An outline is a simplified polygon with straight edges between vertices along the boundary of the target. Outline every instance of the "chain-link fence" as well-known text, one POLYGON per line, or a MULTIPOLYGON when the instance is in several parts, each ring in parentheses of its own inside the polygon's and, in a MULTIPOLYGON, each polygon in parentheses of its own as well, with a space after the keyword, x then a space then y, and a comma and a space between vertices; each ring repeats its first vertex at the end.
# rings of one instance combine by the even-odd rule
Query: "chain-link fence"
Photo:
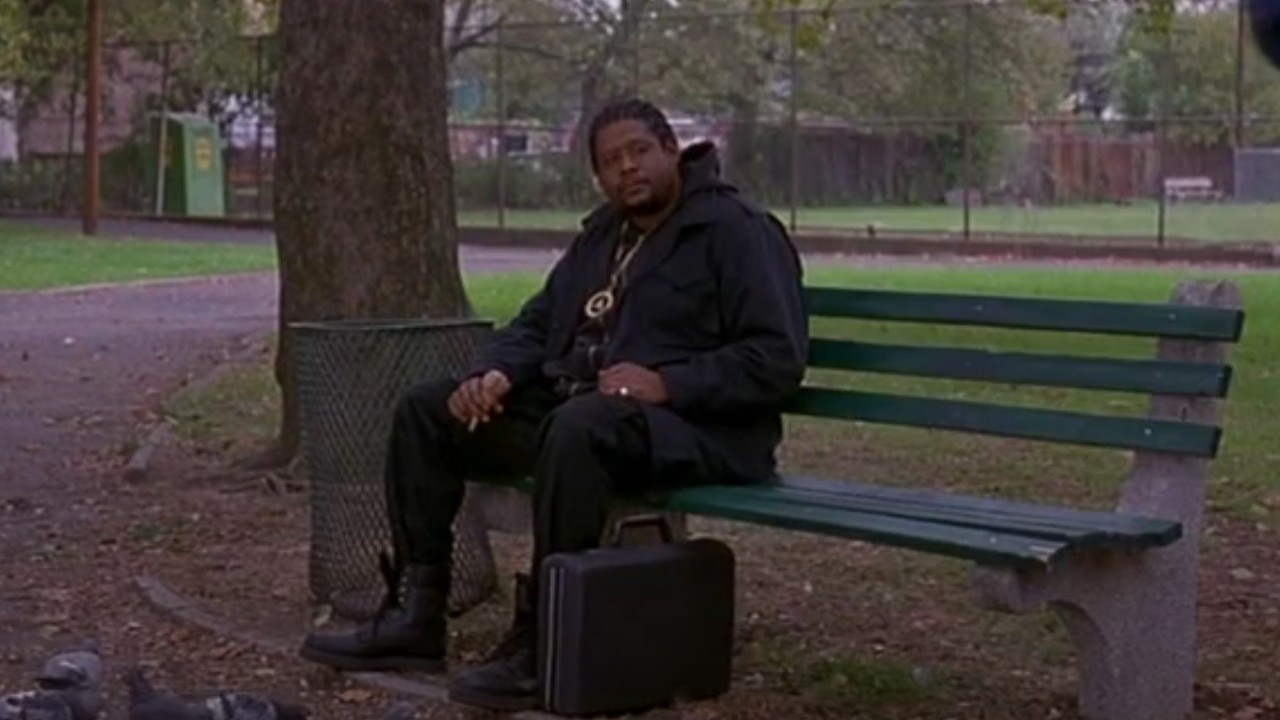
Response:
MULTIPOLYGON (((1280 74, 1257 53, 1238 6, 1229 1, 1188 4, 1166 25, 1157 27, 1130 2, 1068 3, 1065 17, 1033 11, 1031 2, 838 2, 833 11, 750 12, 731 0, 708 1, 691 14, 688 3, 625 0, 580 17, 555 0, 468 2, 469 12, 449 20, 451 136, 462 224, 569 229, 596 198, 582 141, 590 116, 611 98, 637 92, 667 110, 683 142, 709 138, 719 144, 727 176, 798 228, 835 229, 855 234, 1074 236, 1141 239, 1274 240, 1280 217, 1275 155, 1251 151, 1280 145, 1280 74)), ((269 36, 213 42, 121 42, 107 47, 103 134, 103 209, 175 216, 205 212, 265 220, 272 213, 274 39, 269 36), (155 151, 162 127, 180 137, 198 133, 201 120, 216 129, 220 168, 218 201, 202 203, 192 188, 175 186, 155 151)), ((0 122, 0 196, 9 208, 74 211, 78 202, 83 113, 78 58, 69 58, 64 81, 43 98, 7 98, 8 120, 0 122)))

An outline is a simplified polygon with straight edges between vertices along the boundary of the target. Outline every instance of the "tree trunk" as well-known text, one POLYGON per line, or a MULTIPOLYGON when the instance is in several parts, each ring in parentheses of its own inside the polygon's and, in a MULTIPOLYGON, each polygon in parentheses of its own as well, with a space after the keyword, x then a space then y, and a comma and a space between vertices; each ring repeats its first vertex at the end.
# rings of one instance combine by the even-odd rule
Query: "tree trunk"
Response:
POLYGON ((279 330, 276 375, 282 392, 283 416, 277 447, 260 464, 288 462, 299 450, 299 422, 294 343, 287 325, 293 321, 388 317, 459 317, 470 313, 458 264, 453 169, 449 150, 443 4, 437 0, 282 0, 279 24, 281 63, 278 100, 275 214, 280 277, 279 330))

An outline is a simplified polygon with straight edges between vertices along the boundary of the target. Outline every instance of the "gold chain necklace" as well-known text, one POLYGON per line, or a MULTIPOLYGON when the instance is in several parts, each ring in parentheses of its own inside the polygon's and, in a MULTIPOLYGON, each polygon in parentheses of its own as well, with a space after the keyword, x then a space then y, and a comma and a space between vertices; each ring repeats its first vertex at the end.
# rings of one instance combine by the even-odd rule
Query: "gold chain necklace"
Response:
MULTIPOLYGON (((623 274, 648 236, 642 233, 617 262, 606 287, 591 295, 584 305, 584 312, 589 319, 596 320, 611 310, 616 303, 616 290, 623 274)), ((621 231, 624 238, 630 226, 624 223, 621 231)))

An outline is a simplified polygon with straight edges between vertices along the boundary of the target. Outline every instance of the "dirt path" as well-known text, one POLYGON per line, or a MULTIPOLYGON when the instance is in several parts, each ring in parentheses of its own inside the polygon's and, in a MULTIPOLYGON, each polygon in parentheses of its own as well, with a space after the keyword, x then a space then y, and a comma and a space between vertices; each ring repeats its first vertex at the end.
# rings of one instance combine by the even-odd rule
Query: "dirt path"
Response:
MULTIPOLYGON (((75 479, 62 471, 84 454, 123 449, 151 399, 166 394, 191 377, 201 375, 236 350, 274 329, 277 286, 275 275, 244 275, 195 280, 177 280, 31 293, 0 293, 0 511, 0 545, 35 536, 25 519, 47 518, 48 497, 75 498, 75 479)), ((555 258, 553 252, 483 249, 464 252, 463 263, 466 272, 496 272, 543 268, 555 258)), ((105 234, 134 234, 140 224, 106 225, 105 234)), ((262 242, 262 237, 232 234, 221 239, 231 242, 262 242)), ((212 239, 197 232, 187 238, 198 242, 212 239)))
MULTIPOLYGON (((193 376, 203 374, 247 342, 269 330, 273 321, 274 279, 260 276, 29 294, 0 294, 0 479, 0 557, 18 560, 16 571, 71 540, 63 535, 91 520, 96 508, 87 503, 102 473, 122 466, 135 429, 157 400, 193 376)), ((28 638, 39 629, 38 598, 15 591, 23 585, 20 577, 6 575, 0 585, 0 628, 6 641, 28 638)), ((12 650, 20 643, 3 642, 12 650)))
POLYGON ((192 281, 154 283, 53 292, 0 294, 0 408, 0 487, 9 497, 39 488, 46 492, 63 481, 56 467, 81 451, 120 446, 149 398, 167 392, 184 379, 207 369, 244 341, 271 329, 276 283, 270 277, 246 276, 192 281))
MULTIPOLYGON (((44 612, 49 600, 47 588, 31 588, 31 563, 46 563, 94 542, 82 536, 113 499, 102 494, 119 475, 138 438, 137 432, 164 397, 250 346, 274 329, 278 286, 274 275, 243 275, 28 293, 0 293, 0 664, 21 662, 22 648, 53 632, 44 612)), ((463 258, 469 273, 544 267, 551 255, 537 252, 488 252, 463 258)))

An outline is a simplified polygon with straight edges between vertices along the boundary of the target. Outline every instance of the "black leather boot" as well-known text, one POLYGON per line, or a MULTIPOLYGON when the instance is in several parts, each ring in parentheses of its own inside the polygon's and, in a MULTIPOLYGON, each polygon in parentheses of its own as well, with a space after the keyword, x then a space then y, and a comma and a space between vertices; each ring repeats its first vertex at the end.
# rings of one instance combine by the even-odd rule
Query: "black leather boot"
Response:
POLYGON ((410 565, 404 569, 405 595, 403 603, 399 598, 401 570, 384 554, 379 562, 387 585, 387 594, 373 621, 348 631, 336 633, 310 633, 305 640, 300 653, 304 658, 339 669, 358 670, 414 670, 440 674, 446 667, 446 607, 449 588, 449 569, 410 565))
POLYGON ((536 603, 526 576, 518 574, 516 584, 516 603, 514 620, 505 637, 489 655, 483 664, 459 674, 450 686, 450 697, 452 701, 498 711, 518 711, 538 708, 541 700, 536 673, 536 603))

